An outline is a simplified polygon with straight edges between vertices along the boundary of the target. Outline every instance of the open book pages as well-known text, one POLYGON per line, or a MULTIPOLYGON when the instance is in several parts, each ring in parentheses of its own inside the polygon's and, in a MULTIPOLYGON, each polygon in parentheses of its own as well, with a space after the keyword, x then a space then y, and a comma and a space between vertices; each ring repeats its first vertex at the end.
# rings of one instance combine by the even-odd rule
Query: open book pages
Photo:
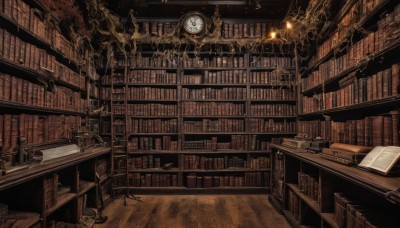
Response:
POLYGON ((374 170, 384 174, 388 174, 394 165, 396 164, 400 157, 400 147, 392 146, 383 147, 381 146, 377 146, 371 151, 370 151, 367 155, 361 162, 358 166, 374 170))

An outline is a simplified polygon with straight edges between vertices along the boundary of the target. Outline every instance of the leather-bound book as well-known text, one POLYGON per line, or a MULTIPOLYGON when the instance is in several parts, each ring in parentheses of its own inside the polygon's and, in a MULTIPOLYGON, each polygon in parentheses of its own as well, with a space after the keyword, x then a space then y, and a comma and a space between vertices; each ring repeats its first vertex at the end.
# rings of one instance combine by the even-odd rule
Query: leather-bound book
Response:
POLYGON ((212 188, 213 186, 213 181, 212 176, 204 176, 203 179, 203 187, 206 188, 212 188))
MULTIPOLYGON (((0 101, 3 101, 4 99, 4 88, 5 90, 4 85, 4 81, 5 75, 1 73, 0 74, 0 101)), ((1 33, 0 35, 1 37, 1 33)))
POLYGON ((392 76, 391 80, 392 84, 392 95, 398 95, 399 93, 399 85, 400 77, 399 64, 395 64, 393 65, 392 66, 392 76))
POLYGON ((10 49, 8 59, 9 60, 13 62, 15 62, 15 48, 16 36, 12 35, 10 37, 10 41, 9 46, 8 48, 10 49))
POLYGON ((4 85, 2 89, 4 89, 3 100, 6 101, 10 101, 11 97, 11 92, 10 88, 12 87, 11 84, 11 80, 12 76, 8 75, 4 75, 4 85))
POLYGON ((196 188, 197 186, 197 177, 194 175, 188 175, 187 178, 187 188, 196 188))
POLYGON ((13 115, 11 118, 11 148, 13 149, 17 148, 18 138, 18 129, 19 131, 18 122, 19 116, 17 115, 13 115))
POLYGON ((393 142, 393 138, 392 133, 393 135, 393 124, 392 117, 390 116, 384 116, 383 119, 383 145, 386 146, 391 146, 393 142))
POLYGON ((0 147, 3 147, 4 137, 3 139, 4 134, 3 136, 4 128, 4 115, 0 114, 0 147))
POLYGON ((392 111, 390 113, 392 117, 392 138, 393 138, 392 142, 394 146, 400 146, 400 142, 399 129, 399 118, 400 114, 399 111, 392 111))
POLYGON ((383 145, 383 116, 374 116, 370 118, 372 118, 373 142, 373 146, 378 146, 383 145))

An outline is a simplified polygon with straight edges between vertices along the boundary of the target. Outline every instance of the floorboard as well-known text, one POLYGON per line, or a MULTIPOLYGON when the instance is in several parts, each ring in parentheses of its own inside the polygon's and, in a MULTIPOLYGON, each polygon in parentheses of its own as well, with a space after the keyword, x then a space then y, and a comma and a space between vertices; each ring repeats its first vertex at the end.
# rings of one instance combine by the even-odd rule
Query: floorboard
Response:
POLYGON ((127 206, 124 206, 124 199, 117 199, 106 208, 102 213, 109 218, 107 222, 103 224, 94 225, 95 228, 125 227, 146 228, 166 227, 181 228, 187 227, 194 228, 227 228, 231 227, 246 228, 290 227, 283 216, 276 212, 265 195, 180 195, 152 196, 147 195, 141 196, 142 202, 127 200, 127 206))

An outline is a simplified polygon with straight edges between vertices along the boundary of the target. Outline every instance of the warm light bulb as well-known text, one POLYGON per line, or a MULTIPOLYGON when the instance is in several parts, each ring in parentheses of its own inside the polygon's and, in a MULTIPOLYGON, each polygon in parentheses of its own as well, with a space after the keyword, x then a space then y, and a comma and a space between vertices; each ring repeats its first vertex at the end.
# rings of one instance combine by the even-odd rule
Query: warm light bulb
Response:
POLYGON ((290 22, 286 22, 286 28, 288 29, 292 29, 293 26, 292 25, 290 22))
POLYGON ((271 39, 275 39, 277 34, 275 33, 277 32, 271 32, 270 35, 271 39))

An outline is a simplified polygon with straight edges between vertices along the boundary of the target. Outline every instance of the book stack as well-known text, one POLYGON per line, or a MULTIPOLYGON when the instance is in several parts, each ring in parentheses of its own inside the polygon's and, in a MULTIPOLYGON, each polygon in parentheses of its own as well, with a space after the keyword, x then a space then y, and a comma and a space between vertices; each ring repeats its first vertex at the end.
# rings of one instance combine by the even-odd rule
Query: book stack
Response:
POLYGON ((128 111, 128 115, 135 116, 177 116, 177 105, 175 104, 162 104, 150 103, 146 103, 142 104, 140 103, 138 104, 128 104, 127 109, 128 111))
POLYGON ((250 129, 254 132, 295 132, 296 121, 290 121, 286 119, 281 120, 273 119, 257 119, 253 118, 251 119, 250 120, 250 129))
POLYGON ((275 23, 236 23, 228 22, 228 21, 223 23, 222 36, 224 38, 265 38, 269 33, 273 27, 279 27, 279 24, 275 23))
POLYGON ((186 116, 231 116, 229 115, 238 116, 243 116, 245 112, 245 104, 241 103, 235 103, 227 102, 223 103, 217 102, 182 102, 182 107, 183 115, 186 116))
POLYGON ((150 174, 131 173, 129 177, 130 186, 137 187, 177 187, 178 185, 178 176, 175 174, 154 174, 148 173, 150 174))
MULTIPOLYGON (((211 71, 205 70, 203 79, 202 83, 207 84, 245 84, 246 82, 247 72, 244 70, 230 70, 220 71, 222 70, 215 71, 211 71)), ((191 77, 193 76, 188 76, 191 77)))
POLYGON ((128 94, 127 95, 129 100, 176 100, 177 98, 177 90, 175 89, 164 88, 154 87, 133 87, 128 90, 128 94))
POLYGON ((282 100, 295 99, 296 95, 295 91, 291 89, 281 88, 276 88, 278 89, 272 88, 251 88, 250 93, 250 99, 255 100, 282 100))
MULTIPOLYGON (((171 60, 164 57, 158 56, 147 57, 139 54, 135 56, 131 56, 130 61, 130 66, 133 67, 159 67, 172 68, 176 68, 177 66, 177 61, 178 60, 174 59, 171 60)), ((155 72, 160 72, 162 73, 164 71, 157 71, 155 72)))
POLYGON ((245 58, 242 56, 235 56, 231 55, 229 56, 205 56, 193 58, 186 58, 182 60, 183 67, 186 68, 237 68, 241 68, 245 67, 245 58))
POLYGON ((187 120, 183 121, 183 132, 189 132, 187 133, 194 132, 244 132, 245 130, 244 121, 245 123, 244 119, 225 119, 222 118, 218 119, 211 119, 195 120, 191 121, 187 120))
POLYGON ((251 104, 250 108, 250 112, 252 116, 294 116, 296 113, 296 107, 295 105, 287 104, 251 104))
POLYGON ((247 166, 246 167, 253 169, 269 169, 271 166, 271 162, 270 157, 259 157, 255 158, 253 157, 247 162, 247 166))
POLYGON ((198 99, 202 99, 231 100, 242 100, 246 99, 246 88, 241 88, 230 87, 226 88, 182 88, 182 99, 194 99, 194 100, 198 99))
POLYGON ((128 123, 127 127, 129 132, 134 133, 176 133, 177 131, 177 119, 128 119, 128 123))
POLYGON ((299 198, 293 191, 289 190, 288 191, 288 201, 287 199, 288 204, 288 208, 287 208, 291 213, 296 222, 299 223, 300 215, 300 204, 299 206, 300 201, 299 198))
POLYGON ((302 193, 308 196, 313 200, 317 201, 318 202, 320 201, 319 197, 319 184, 318 175, 312 174, 307 174, 300 172, 298 172, 298 178, 299 188, 302 193))
POLYGON ((168 72, 165 70, 135 70, 129 72, 129 83, 136 84, 176 84, 177 82, 177 74, 168 72))
POLYGON ((325 139, 329 139, 334 142, 371 147, 372 146, 377 146, 381 145, 386 146, 392 145, 397 146, 399 145, 398 133, 399 129, 398 114, 394 114, 392 115, 368 116, 362 119, 348 120, 340 122, 331 120, 327 121, 320 120, 308 121, 303 121, 299 122, 299 132, 304 133, 313 138, 320 136, 325 139))
POLYGON ((131 137, 130 139, 130 143, 128 148, 131 150, 177 150, 178 146, 177 140, 170 136, 155 136, 151 137, 131 137))
POLYGON ((57 200, 58 184, 58 175, 54 174, 45 178, 44 191, 45 191, 44 198, 44 205, 45 209, 48 209, 52 207, 57 204, 57 200))
POLYGON ((130 163, 132 164, 131 167, 128 167, 129 170, 136 169, 150 169, 154 168, 158 169, 161 168, 161 160, 159 157, 155 157, 152 155, 145 155, 147 156, 142 156, 131 158, 128 164, 130 163))
POLYGON ((282 67, 283 68, 291 68, 295 67, 295 63, 292 58, 288 57, 274 57, 256 56, 251 56, 250 61, 250 66, 254 68, 274 68, 278 66, 282 67))
POLYGON ((267 84, 280 86, 281 85, 291 85, 295 83, 295 81, 294 74, 282 74, 284 75, 279 74, 275 71, 270 72, 268 71, 253 71, 251 72, 250 73, 250 83, 253 84, 258 84, 263 85, 267 84))

